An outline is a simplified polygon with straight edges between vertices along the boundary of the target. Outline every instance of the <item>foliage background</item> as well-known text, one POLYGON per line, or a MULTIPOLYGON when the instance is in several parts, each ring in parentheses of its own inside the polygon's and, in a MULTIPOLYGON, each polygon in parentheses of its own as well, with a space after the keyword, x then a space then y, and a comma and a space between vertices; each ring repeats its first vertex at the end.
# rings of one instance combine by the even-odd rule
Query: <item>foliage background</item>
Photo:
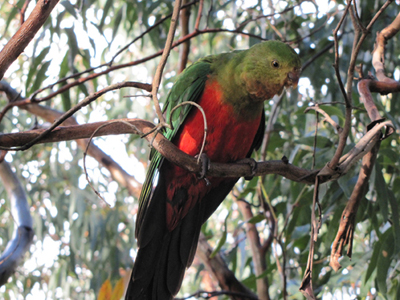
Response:
MULTIPOLYGON (((35 237, 29 253, 15 274, 0 291, 4 299, 95 299, 102 284, 108 278, 114 283, 129 274, 135 252, 134 223, 137 210, 137 194, 133 194, 111 177, 109 171, 93 158, 88 158, 88 175, 108 203, 97 198, 86 182, 82 164, 83 152, 74 141, 36 146, 25 152, 9 152, 6 157, 26 189, 34 222, 35 237)), ((313 145, 316 119, 313 113, 304 114, 304 108, 315 102, 343 102, 333 67, 334 55, 332 32, 338 24, 346 5, 343 1, 207 1, 204 5, 198 33, 190 39, 189 63, 207 55, 251 46, 263 39, 281 39, 291 42, 305 65, 298 91, 287 92, 279 104, 265 159, 280 159, 284 155, 295 165, 311 169, 313 162, 313 145)), ((169 18, 153 28, 154 24, 173 11, 173 1, 135 1, 90 0, 86 1, 61 1, 29 46, 7 72, 4 79, 24 97, 62 78, 111 61, 116 65, 141 60, 163 49, 170 22, 169 18), (115 57, 116 52, 137 37, 137 41, 115 57)), ((326 184, 321 188, 323 223, 316 246, 313 286, 322 299, 400 299, 399 231, 392 219, 397 217, 400 195, 399 162, 399 142, 397 134, 382 143, 367 195, 358 213, 352 261, 345 257, 341 262, 344 268, 336 274, 327 263, 342 211, 356 181, 359 166, 337 181, 326 184)), ((303 299, 298 290, 307 261, 313 188, 273 175, 265 177, 263 184, 278 221, 276 234, 280 237, 267 251, 267 268, 263 275, 269 279, 271 299, 283 299, 282 274, 279 270, 284 266, 289 299, 303 299)), ((245 220, 238 208, 237 199, 243 199, 253 204, 252 211, 255 216, 262 210, 259 204, 255 180, 242 181, 203 228, 210 244, 215 247, 226 233, 227 238, 220 251, 236 277, 252 290, 256 290, 256 278, 250 250, 245 233, 245 220)), ((154 122, 156 117, 151 100, 140 89, 121 89, 107 94, 74 115, 79 123, 122 118, 140 118, 154 122)), ((157 57, 134 66, 114 70, 51 98, 45 104, 59 111, 65 111, 90 94, 110 84, 127 80, 151 83, 158 61, 157 57)), ((95 139, 95 143, 133 176, 138 187, 143 180, 149 149, 147 143, 136 136, 123 135, 95 139)), ((363 64, 364 72, 372 71, 371 58, 376 32, 388 25, 400 11, 395 1, 378 19, 362 47, 356 63, 363 64)), ((0 4, 1 45, 5 44, 20 26, 20 11, 26 0, 10 1, 0 4)), ((188 270, 180 296, 186 296, 199 290, 216 290, 217 283, 209 278, 202 263, 196 259, 192 267, 188 270)), ((14 107, 0 125, 1 132, 17 132, 48 124, 25 110, 14 107)), ((315 160, 316 169, 323 167, 333 155, 338 137, 329 124, 320 123, 315 160)), ((353 25, 348 17, 343 26, 339 47, 341 76, 345 79, 354 37, 353 25)), ((4 248, 14 230, 6 192, 0 185, 0 247, 4 248)), ((353 126, 347 148, 351 148, 365 131, 369 120, 362 108, 355 84, 353 126)), ((395 94, 375 97, 382 114, 399 128, 400 112, 399 96, 395 94)), ((182 53, 177 46, 171 53, 163 77, 160 98, 164 99, 177 75, 182 53)), ((386 57, 387 73, 400 80, 398 37, 394 36, 387 46, 386 57)), ((367 24, 382 5, 383 1, 357 1, 361 24, 367 24)), ((254 219, 261 239, 266 239, 272 234, 266 218, 254 219)), ((339 123, 343 124, 344 106, 323 106, 339 123)), ((190 6, 189 32, 194 32, 199 7, 198 3, 190 6)), ((265 103, 267 118, 276 105, 271 101, 265 103)), ((180 25, 175 40, 185 36, 180 25)), ((9 100, 1 95, 0 106, 5 106, 9 100)), ((55 91, 66 83, 59 83, 50 90, 55 91)), ((36 97, 43 97, 51 92, 47 89, 36 97)), ((26 15, 36 4, 30 1, 26 15)), ((93 72, 108 69, 105 65, 93 72)))

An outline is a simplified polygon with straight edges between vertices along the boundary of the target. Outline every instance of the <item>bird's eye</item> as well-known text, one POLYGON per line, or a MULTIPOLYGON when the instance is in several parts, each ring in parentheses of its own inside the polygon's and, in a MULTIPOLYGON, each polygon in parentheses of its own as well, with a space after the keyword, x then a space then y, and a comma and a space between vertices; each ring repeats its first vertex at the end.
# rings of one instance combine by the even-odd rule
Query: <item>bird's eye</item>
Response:
POLYGON ((272 67, 277 68, 281 67, 280 66, 279 62, 275 60, 274 59, 271 63, 272 67))

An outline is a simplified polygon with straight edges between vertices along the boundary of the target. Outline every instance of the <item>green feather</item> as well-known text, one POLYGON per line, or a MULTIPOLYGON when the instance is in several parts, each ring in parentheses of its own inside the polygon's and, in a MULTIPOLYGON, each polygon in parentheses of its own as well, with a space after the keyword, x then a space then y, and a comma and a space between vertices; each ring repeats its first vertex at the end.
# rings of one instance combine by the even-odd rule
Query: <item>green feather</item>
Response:
MULTIPOLYGON (((185 105, 177 108, 171 117, 171 110, 176 106, 186 101, 198 102, 203 92, 207 76, 210 72, 210 67, 213 60, 212 57, 207 57, 193 64, 182 72, 168 95, 164 108, 167 123, 172 124, 172 129, 165 128, 164 132, 164 136, 171 141, 179 130, 183 122, 192 108, 192 105, 185 105)), ((139 200, 139 209, 137 217, 136 230, 136 237, 150 201, 153 187, 157 171, 161 166, 163 162, 163 158, 160 153, 152 149, 150 156, 150 165, 142 189, 139 200)))
MULTIPOLYGON (((192 108, 192 105, 182 106, 175 110, 171 117, 171 111, 174 107, 186 101, 198 102, 202 95, 207 79, 217 80, 223 91, 224 101, 234 109, 236 119, 252 119, 259 116, 263 108, 263 101, 271 98, 276 94, 281 93, 284 87, 291 84, 288 80, 288 72, 299 74, 301 67, 300 59, 293 49, 280 41, 268 41, 256 45, 246 50, 239 50, 206 57, 200 60, 189 67, 181 74, 168 95, 164 109, 166 116, 166 121, 172 125, 172 129, 166 129, 162 132, 168 140, 172 141, 192 108), (279 67, 274 66, 272 62, 278 62, 279 67)), ((151 198, 152 191, 157 171, 163 164, 163 157, 153 149, 150 156, 151 162, 140 196, 136 227, 136 236, 137 236, 151 198)))

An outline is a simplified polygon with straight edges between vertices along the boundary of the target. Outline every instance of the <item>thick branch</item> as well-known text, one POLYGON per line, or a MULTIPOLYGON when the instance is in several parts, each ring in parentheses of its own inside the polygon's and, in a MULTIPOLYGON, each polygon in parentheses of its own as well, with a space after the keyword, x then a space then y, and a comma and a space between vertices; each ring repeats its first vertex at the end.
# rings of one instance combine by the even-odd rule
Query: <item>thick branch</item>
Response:
POLYGON ((9 241, 6 248, 0 258, 0 286, 6 283, 8 279, 15 271, 18 264, 28 250, 33 239, 32 218, 29 211, 29 208, 25 192, 19 180, 11 169, 9 165, 5 160, 0 165, 0 178, 7 192, 10 202, 12 217, 15 222, 12 240, 9 241))
POLYGON ((385 73, 384 60, 385 46, 388 40, 394 36, 400 29, 400 12, 393 22, 388 26, 380 32, 377 32, 376 42, 372 60, 373 66, 375 70, 377 79, 382 82, 395 83, 396 81, 387 77, 386 77, 385 73))
MULTIPOLYGON (((247 239, 248 239, 252 254, 252 258, 254 265, 255 271, 255 275, 260 278, 256 280, 257 292, 260 300, 270 300, 269 291, 269 285, 268 278, 265 276, 261 276, 265 270, 267 266, 266 261, 265 251, 261 244, 260 238, 255 224, 247 222, 245 226, 247 239)), ((250 220, 253 216, 250 205, 246 202, 242 201, 237 201, 238 206, 243 216, 246 221, 250 220)), ((272 232, 269 234, 273 234, 272 232)))
POLYGON ((197 257, 204 263, 207 269, 218 282, 222 290, 227 290, 234 293, 240 293, 249 296, 247 297, 238 297, 232 296, 231 299, 239 299, 243 300, 252 299, 258 299, 257 295, 253 293, 239 281, 237 279, 234 274, 230 271, 222 257, 218 254, 212 258, 209 257, 213 251, 202 233, 200 235, 197 252, 196 253, 197 257))
POLYGON ((24 50, 45 22, 53 9, 59 0, 39 0, 37 4, 32 12, 28 18, 0 52, 0 79, 2 79, 6 71, 9 67, 17 58, 24 50))
MULTIPOLYGON (((352 257, 352 247, 354 231, 356 223, 356 217, 359 205, 367 193, 369 180, 380 146, 380 141, 377 141, 373 148, 363 157, 362 164, 357 182, 342 215, 339 227, 338 232, 332 246, 330 266, 337 272, 341 266, 338 260, 341 257, 344 246, 348 245, 347 256, 352 257)), ((393 22, 380 33, 377 33, 376 43, 372 61, 374 67, 379 81, 369 78, 360 80, 357 86, 361 102, 363 103, 372 122, 375 125, 382 120, 382 118, 373 100, 371 91, 378 92, 385 94, 392 92, 399 91, 400 84, 391 78, 386 77, 384 70, 384 53, 386 41, 399 31, 400 27, 400 13, 393 22)), ((395 128, 387 126, 386 135, 393 133, 395 128)), ((382 135, 379 131, 376 136, 378 140, 382 135)))
MULTIPOLYGON (((375 15, 370 22, 364 31, 359 39, 360 29, 358 25, 357 21, 354 15, 353 6, 350 10, 355 31, 355 34, 351 57, 347 74, 348 74, 346 86, 346 92, 345 99, 346 103, 345 124, 342 132, 339 137, 339 142, 334 156, 329 164, 330 169, 335 169, 339 161, 344 149, 346 144, 347 138, 349 134, 351 126, 352 98, 352 88, 353 84, 354 72, 356 64, 356 60, 361 48, 362 44, 369 33, 369 29, 370 30, 377 19, 388 6, 393 1, 388 0, 380 9, 375 15)), ((352 4, 350 0, 348 5, 352 4)))
MULTIPOLYGON (((141 185, 134 177, 129 174, 117 163, 108 155, 95 145, 93 143, 88 150, 88 154, 94 158, 110 171, 111 176, 123 186, 127 188, 130 194, 138 198, 140 193, 141 185)), ((51 123, 58 119, 62 116, 62 113, 49 107, 36 104, 29 104, 20 107, 41 118, 46 121, 51 123)), ((5 92, 9 101, 17 99, 23 99, 6 81, 0 81, 0 90, 5 92)), ((61 124, 64 126, 78 125, 74 117, 70 117, 61 124)), ((76 140, 78 146, 84 151, 88 142, 88 138, 76 140)))
MULTIPOLYGON (((135 82, 120 82, 106 87, 88 96, 66 112, 53 122, 52 125, 33 140, 18 148, 12 150, 26 150, 28 149, 46 136, 58 126, 62 124, 65 120, 72 116, 75 112, 88 105, 97 99, 101 96, 108 92, 125 87, 135 87, 147 90, 149 90, 152 88, 147 84, 135 82)), ((30 104, 29 99, 24 99, 26 100, 17 101, 20 105, 30 104)), ((0 119, 4 116, 6 110, 3 109, 0 119)), ((0 146, 0 149, 5 150, 10 150, 0 146)), ((9 107, 8 104, 5 108, 9 107)))
MULTIPOLYGON (((121 121, 128 122, 133 125, 134 128, 123 123, 116 122, 116 120, 64 127, 58 127, 47 135, 44 139, 38 141, 38 143, 57 142, 67 140, 72 140, 90 137, 93 131, 105 123, 113 123, 98 131, 95 136, 115 134, 133 133, 134 134, 145 134, 149 133, 145 138, 158 151, 171 162, 191 172, 200 173, 201 168, 196 159, 180 150, 162 135, 151 132, 155 124, 139 119, 121 119, 121 121)), ((317 171, 312 171, 300 168, 279 160, 277 161, 259 162, 255 176, 259 176, 265 174, 275 174, 283 176, 291 180, 305 183, 312 184, 317 171)), ((207 172, 207 176, 225 177, 235 177, 250 176, 252 172, 248 163, 240 164, 232 163, 228 164, 216 163, 212 163, 209 170, 207 172)), ((0 146, 17 147, 25 144, 33 138, 37 138, 45 129, 39 129, 18 133, 0 134, 0 146)))
POLYGON ((347 254, 350 258, 352 254, 353 233, 354 234, 356 216, 360 202, 365 196, 368 190, 369 179, 371 175, 380 145, 379 141, 370 152, 362 158, 362 165, 357 182, 346 206, 342 214, 338 231, 332 247, 330 265, 335 271, 339 270, 341 266, 338 260, 341 257, 344 246, 349 244, 347 254))

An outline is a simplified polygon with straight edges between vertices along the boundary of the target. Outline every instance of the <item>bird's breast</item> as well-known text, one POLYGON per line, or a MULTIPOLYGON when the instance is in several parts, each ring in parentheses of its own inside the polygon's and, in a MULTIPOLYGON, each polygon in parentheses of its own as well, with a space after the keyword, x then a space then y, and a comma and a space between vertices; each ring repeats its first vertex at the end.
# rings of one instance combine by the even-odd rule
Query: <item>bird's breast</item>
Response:
MULTIPOLYGON (((232 106, 226 102, 220 85, 215 81, 207 81, 202 97, 198 103, 202 108, 205 114, 207 124, 206 143, 204 151, 211 161, 224 163, 237 160, 245 157, 249 151, 260 124, 261 116, 261 111, 256 118, 247 120, 237 115, 232 106)), ((193 156, 199 154, 205 134, 205 126, 202 113, 198 108, 193 107, 177 136, 175 143, 179 149, 193 156)))
MULTIPOLYGON (((223 163, 235 161, 239 159, 245 158, 251 147, 261 121, 261 111, 258 118, 247 120, 238 116, 230 105, 226 104, 222 90, 218 83, 210 81, 206 83, 205 89, 201 98, 198 103, 202 108, 206 116, 207 128, 206 142, 204 152, 212 162, 219 162, 223 163)), ((167 197, 166 208, 167 230, 172 231, 193 207, 197 203, 213 188, 217 188, 224 178, 207 177, 210 183, 208 186, 205 180, 198 179, 196 174, 187 171, 177 166, 166 162, 164 168, 166 175, 166 193, 167 197)), ((173 141, 178 148, 188 154, 194 156, 199 154, 202 146, 205 130, 202 112, 194 106, 181 127, 177 135, 173 141)))

